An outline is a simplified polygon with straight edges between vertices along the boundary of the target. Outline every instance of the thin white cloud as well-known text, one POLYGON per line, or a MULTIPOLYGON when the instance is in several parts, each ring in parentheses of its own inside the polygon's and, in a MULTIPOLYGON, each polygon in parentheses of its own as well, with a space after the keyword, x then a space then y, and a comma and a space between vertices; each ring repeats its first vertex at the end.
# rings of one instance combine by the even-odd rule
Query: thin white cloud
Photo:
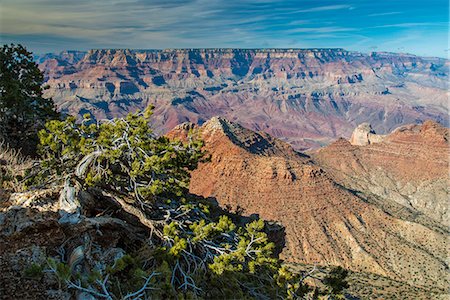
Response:
POLYGON ((322 6, 314 7, 306 9, 297 10, 294 12, 299 13, 320 12, 327 11, 337 10, 348 9, 353 9, 353 7, 349 5, 330 5, 326 6, 322 6))
POLYGON ((336 27, 303 27, 301 28, 297 28, 289 30, 286 31, 289 33, 326 33, 345 32, 358 31, 358 29, 356 28, 336 27))
POLYGON ((377 13, 369 14, 368 17, 376 17, 387 16, 394 15, 403 14, 403 12, 396 11, 394 12, 389 12, 377 13))
POLYGON ((413 22, 409 23, 388 24, 370 27, 373 28, 412 28, 416 27, 435 26, 448 26, 448 23, 440 22, 413 22))

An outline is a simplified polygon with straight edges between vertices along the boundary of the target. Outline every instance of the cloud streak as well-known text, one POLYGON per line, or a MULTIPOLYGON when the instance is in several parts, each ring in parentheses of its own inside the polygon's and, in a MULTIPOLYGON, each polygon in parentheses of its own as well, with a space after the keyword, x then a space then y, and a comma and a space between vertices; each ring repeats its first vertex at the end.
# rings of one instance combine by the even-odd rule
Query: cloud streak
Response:
POLYGON ((389 16, 401 14, 403 13, 401 12, 395 11, 397 12, 391 12, 375 13, 369 14, 368 17, 378 17, 389 16))
POLYGON ((317 12, 329 11, 347 9, 352 9, 353 7, 349 5, 330 5, 326 6, 322 6, 314 7, 306 9, 301 9, 294 12, 298 13, 302 13, 317 12))
MULTIPOLYGON (((427 32, 419 37, 440 36, 445 40, 446 32, 441 24, 448 21, 448 17, 442 7, 447 2, 440 0, 431 0, 425 4, 403 0, 395 1, 380 0, 374 8, 373 1, 365 0, 323 0, 319 1, 275 0, 120 0, 101 1, 81 0, 75 1, 53 0, 3 0, 0 13, 1 42, 21 42, 38 52, 59 51, 67 48, 85 50, 91 48, 158 48, 199 47, 341 47, 353 50, 368 51, 375 45, 389 45, 388 41, 406 35, 412 27, 425 26, 427 32)), ((430 47, 429 55, 444 51, 448 46, 443 42, 430 47)), ((414 53, 414 43, 418 44, 424 41, 408 41, 405 49, 414 53)))

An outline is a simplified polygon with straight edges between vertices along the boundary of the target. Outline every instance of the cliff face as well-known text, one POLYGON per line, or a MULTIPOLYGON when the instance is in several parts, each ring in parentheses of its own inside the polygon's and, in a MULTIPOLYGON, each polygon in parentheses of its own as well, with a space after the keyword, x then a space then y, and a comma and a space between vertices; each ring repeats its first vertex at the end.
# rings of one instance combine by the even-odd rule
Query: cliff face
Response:
MULTIPOLYGON (((245 215, 258 214, 261 218, 279 222, 285 227, 286 246, 282 253, 287 261, 296 263, 341 265, 352 270, 368 272, 385 276, 420 287, 444 288, 446 279, 445 270, 447 266, 445 262, 446 251, 445 240, 448 233, 441 223, 426 216, 416 216, 420 210, 393 202, 372 202, 366 195, 347 188, 344 181, 333 172, 329 172, 327 163, 325 169, 313 158, 295 151, 287 144, 262 133, 257 133, 221 118, 214 118, 199 128, 199 134, 205 142, 205 148, 211 155, 211 162, 202 164, 192 174, 190 189, 192 193, 217 199, 220 205, 243 211, 245 215)), ((174 129, 168 136, 172 137, 183 138, 193 125, 182 125, 174 129)), ((392 156, 393 161, 402 164, 402 157, 392 156)), ((347 163, 344 158, 336 164, 347 163)), ((444 166, 438 165, 441 173, 444 166)), ((350 145, 346 140, 347 147, 357 147, 350 145)), ((430 201, 427 205, 433 205, 430 201)))
POLYGON ((320 146, 333 140, 340 136, 349 137, 354 127, 363 122, 370 122, 377 132, 385 133, 402 124, 413 123, 431 118, 448 126, 447 87, 449 62, 443 59, 384 53, 375 53, 368 55, 337 49, 249 49, 112 50, 92 50, 86 53, 76 52, 64 52, 59 55, 48 55, 38 58, 41 68, 45 73, 50 88, 45 95, 53 97, 61 111, 73 114, 83 114, 89 112, 99 118, 116 117, 151 104, 156 106, 154 124, 159 133, 164 133, 180 123, 187 121, 201 124, 213 116, 220 115, 254 130, 261 130, 287 141, 298 149, 320 146))
POLYGON ((448 174, 449 166, 449 130, 434 122, 428 121, 420 125, 411 125, 401 126, 378 142, 363 145, 359 144, 352 145, 348 142, 342 139, 312 154, 316 160, 326 169, 342 184, 356 191, 366 194, 375 201, 380 201, 385 204, 393 201, 401 205, 404 209, 412 209, 418 212, 418 216, 425 215, 448 226, 450 219, 448 209, 449 189, 450 183, 448 174))

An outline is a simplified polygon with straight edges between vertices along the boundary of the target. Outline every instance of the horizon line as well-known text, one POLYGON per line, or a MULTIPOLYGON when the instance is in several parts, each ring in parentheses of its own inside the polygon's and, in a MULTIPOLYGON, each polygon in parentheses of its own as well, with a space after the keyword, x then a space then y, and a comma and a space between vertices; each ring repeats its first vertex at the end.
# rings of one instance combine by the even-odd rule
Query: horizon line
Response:
POLYGON ((112 48, 93 48, 86 50, 67 49, 65 50, 54 52, 36 52, 34 53, 41 56, 48 54, 60 54, 66 52, 76 52, 87 53, 91 51, 112 50, 120 51, 124 50, 137 51, 152 51, 156 52, 173 51, 181 51, 216 50, 222 51, 223 50, 227 51, 238 50, 255 51, 253 50, 274 51, 321 51, 325 50, 344 51, 350 53, 357 53, 370 55, 375 54, 390 54, 410 56, 420 57, 427 58, 437 58, 441 59, 450 60, 450 57, 430 56, 426 56, 405 52, 379 51, 370 51, 366 52, 353 50, 348 50, 344 48, 340 47, 318 47, 304 48, 288 47, 290 48, 282 47, 247 47, 204 47, 194 48, 182 47, 180 48, 112 48))

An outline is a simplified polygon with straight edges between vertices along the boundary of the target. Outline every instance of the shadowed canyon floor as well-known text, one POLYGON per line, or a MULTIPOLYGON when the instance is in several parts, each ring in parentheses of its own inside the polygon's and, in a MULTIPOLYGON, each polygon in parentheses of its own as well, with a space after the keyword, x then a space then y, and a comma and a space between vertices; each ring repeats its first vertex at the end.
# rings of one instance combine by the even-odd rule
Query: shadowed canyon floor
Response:
POLYGON ((144 108, 148 105, 155 105, 154 125, 160 133, 165 133, 178 124, 188 121, 201 124, 213 116, 222 116, 253 130, 264 131, 289 143, 298 149, 316 148, 332 141, 341 136, 349 138, 352 131, 359 123, 370 122, 378 133, 387 133, 400 125, 432 119, 448 125, 448 60, 437 58, 424 58, 411 55, 388 53, 373 53, 369 55, 338 49, 213 49, 111 50, 72 51, 45 55, 37 58, 50 86, 45 95, 53 97, 60 111, 78 115, 89 113, 100 119, 122 116, 128 112, 144 108))
MULTIPOLYGON (((408 126, 398 129, 379 144, 357 147, 342 140, 310 156, 296 152, 287 144, 264 133, 257 133, 221 118, 213 118, 198 129, 205 142, 205 147, 211 155, 211 162, 203 164, 192 173, 191 192, 207 197, 215 197, 222 206, 228 206, 235 210, 242 209, 244 214, 258 214, 261 218, 279 222, 286 228, 286 247, 282 254, 288 262, 296 263, 341 265, 354 271, 369 272, 407 283, 412 286, 442 290, 446 288, 448 266, 446 261, 448 229, 443 223, 444 218, 443 211, 434 203, 437 198, 443 206, 449 190, 444 188, 441 195, 421 197, 419 187, 409 203, 390 196, 398 192, 397 186, 383 185, 386 180, 399 180, 400 184, 424 186, 427 181, 438 177, 444 180, 449 160, 443 149, 448 149, 448 131, 432 121, 420 126, 408 126), (424 159, 409 165, 409 169, 394 171, 420 152, 429 154, 430 162, 424 159), (342 151, 352 158, 354 153, 360 153, 359 166, 367 161, 365 168, 352 168, 354 161, 343 156, 333 164, 334 158, 340 156, 342 151), (376 174, 378 181, 365 182, 371 167, 384 171, 376 174), (426 149, 422 148, 423 139, 433 139, 437 144, 426 149), (387 161, 388 149, 397 148, 396 152, 387 161), (413 176, 418 168, 424 168, 423 175, 413 176), (354 151, 341 149, 341 143, 354 151), (384 186, 384 194, 376 193, 384 186), (378 153, 373 149, 386 149, 378 153), (356 187, 369 187, 368 191, 356 187), (346 171, 337 176, 341 169, 346 171)), ((183 138, 194 124, 183 124, 172 131, 169 136, 183 138)))

